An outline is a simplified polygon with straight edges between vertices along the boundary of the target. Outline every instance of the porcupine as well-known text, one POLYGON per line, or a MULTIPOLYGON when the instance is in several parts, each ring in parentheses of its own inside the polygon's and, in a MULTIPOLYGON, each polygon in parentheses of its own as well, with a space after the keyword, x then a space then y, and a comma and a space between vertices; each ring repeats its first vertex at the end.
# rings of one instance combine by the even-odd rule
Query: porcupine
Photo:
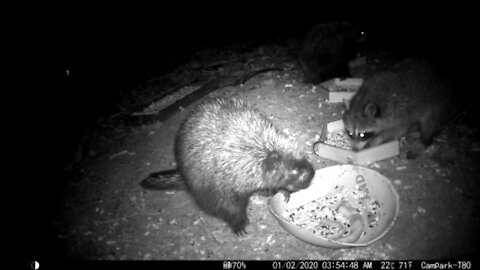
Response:
POLYGON ((218 98, 202 103, 189 114, 181 125, 175 140, 175 155, 177 163, 177 170, 153 173, 141 182, 141 186, 147 189, 154 189, 177 188, 181 187, 181 179, 201 209, 207 213, 223 220, 230 226, 235 234, 239 235, 245 233, 245 228, 249 222, 247 215, 247 208, 250 196, 256 192, 272 194, 278 191, 285 192, 287 201, 290 193, 308 187, 314 175, 314 169, 310 162, 304 157, 300 157, 296 143, 277 130, 269 120, 257 111, 248 107, 243 100, 218 98))

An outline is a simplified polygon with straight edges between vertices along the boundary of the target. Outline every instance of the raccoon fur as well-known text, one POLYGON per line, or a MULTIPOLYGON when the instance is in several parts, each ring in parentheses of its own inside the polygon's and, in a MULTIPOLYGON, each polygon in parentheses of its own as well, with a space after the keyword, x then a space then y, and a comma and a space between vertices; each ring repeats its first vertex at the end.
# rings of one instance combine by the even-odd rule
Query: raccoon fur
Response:
POLYGON ((349 76, 349 71, 348 62, 355 57, 356 53, 355 48, 357 42, 363 41, 364 34, 350 22, 330 22, 316 25, 308 34, 304 42, 302 50, 299 55, 299 62, 304 75, 304 81, 307 83, 317 84, 323 81, 336 77, 345 77, 349 76))
POLYGON ((435 135, 446 121, 450 119, 454 111, 452 106, 453 86, 440 71, 438 66, 420 58, 409 58, 400 62, 389 70, 377 73, 366 79, 356 95, 352 98, 349 109, 344 112, 343 119, 345 128, 352 141, 352 149, 359 150, 375 146, 393 140, 398 139, 411 131, 420 131, 420 139, 424 146, 429 145, 435 135))
MULTIPOLYGON (((257 111, 250 108, 241 100, 218 98, 202 103, 188 115, 178 131, 175 142, 175 155, 177 162, 177 170, 186 187, 194 198, 199 207, 207 213, 224 220, 232 229, 235 234, 243 234, 248 223, 247 208, 250 196, 256 192, 271 193, 283 190, 288 194, 308 187, 314 175, 314 168, 306 158, 301 157, 297 150, 297 144, 278 131, 268 119, 257 111)), ((163 173, 155 173, 146 178, 141 184, 144 188, 153 189, 166 187, 161 179, 166 175, 176 175, 170 171, 163 173)))

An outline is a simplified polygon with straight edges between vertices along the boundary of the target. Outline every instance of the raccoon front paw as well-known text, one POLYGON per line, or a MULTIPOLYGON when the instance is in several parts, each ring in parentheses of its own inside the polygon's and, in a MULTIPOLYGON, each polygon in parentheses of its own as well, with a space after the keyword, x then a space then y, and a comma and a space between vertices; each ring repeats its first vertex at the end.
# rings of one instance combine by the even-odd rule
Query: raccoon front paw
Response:
POLYGON ((416 159, 419 155, 419 154, 421 154, 416 151, 410 150, 411 151, 407 151, 406 154, 406 159, 412 160, 416 159))
POLYGON ((414 160, 418 158, 420 154, 420 152, 415 150, 405 150, 400 152, 399 157, 401 159, 414 160))
POLYGON ((404 147, 404 148, 401 152, 401 157, 405 159, 411 160, 415 160, 416 159, 424 152, 425 148, 425 147, 420 141, 416 140, 415 141, 407 143, 404 147))

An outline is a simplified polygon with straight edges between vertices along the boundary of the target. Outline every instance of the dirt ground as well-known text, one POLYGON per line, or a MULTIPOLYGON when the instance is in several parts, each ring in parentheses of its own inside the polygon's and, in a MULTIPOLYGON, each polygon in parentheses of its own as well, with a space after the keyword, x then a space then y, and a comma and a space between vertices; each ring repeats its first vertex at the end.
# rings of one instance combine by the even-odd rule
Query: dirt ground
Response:
MULTIPOLYGON (((268 198, 256 195, 251 198, 248 210, 250 221, 246 236, 236 237, 225 223, 200 211, 186 191, 145 191, 139 185, 140 180, 152 172, 176 167, 173 152, 173 140, 180 123, 194 103, 164 122, 138 127, 120 127, 115 130, 115 136, 96 136, 97 143, 90 144, 87 157, 75 164, 75 169, 67 176, 59 198, 53 201, 54 216, 48 223, 56 248, 48 252, 49 256, 73 259, 114 260, 207 260, 235 259, 246 260, 308 259, 319 260, 354 259, 414 259, 461 258, 478 254, 478 230, 479 226, 478 181, 479 142, 475 130, 460 123, 450 124, 426 151, 415 160, 407 159, 404 154, 368 166, 380 172, 392 181, 400 197, 400 211, 396 223, 386 236, 367 247, 342 249, 329 249, 308 244, 287 233, 268 210, 268 198)), ((212 92, 207 96, 214 97, 222 96, 242 98, 269 118, 278 129, 298 140, 304 153, 317 170, 338 163, 315 156, 312 149, 323 123, 341 119, 344 105, 337 103, 329 103, 319 97, 318 89, 301 81, 301 74, 294 62, 286 62, 284 71, 273 71, 258 75, 241 85, 225 87, 212 92)), ((251 62, 263 63, 276 58, 260 47, 251 62)), ((365 69, 382 64, 381 60, 372 57, 365 65, 365 69)))

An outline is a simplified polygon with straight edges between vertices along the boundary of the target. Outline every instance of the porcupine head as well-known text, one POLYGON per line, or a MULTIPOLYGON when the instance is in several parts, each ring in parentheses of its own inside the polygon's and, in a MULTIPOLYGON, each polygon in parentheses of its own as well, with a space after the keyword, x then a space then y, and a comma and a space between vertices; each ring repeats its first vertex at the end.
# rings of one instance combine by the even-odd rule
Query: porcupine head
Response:
POLYGON ((279 187, 270 191, 273 192, 281 191, 285 196, 285 201, 289 200, 290 193, 306 188, 309 186, 314 175, 314 169, 310 162, 305 158, 298 159, 289 154, 282 155, 277 151, 270 151, 267 156, 264 162, 264 178, 265 184, 271 187, 275 186, 279 187))

